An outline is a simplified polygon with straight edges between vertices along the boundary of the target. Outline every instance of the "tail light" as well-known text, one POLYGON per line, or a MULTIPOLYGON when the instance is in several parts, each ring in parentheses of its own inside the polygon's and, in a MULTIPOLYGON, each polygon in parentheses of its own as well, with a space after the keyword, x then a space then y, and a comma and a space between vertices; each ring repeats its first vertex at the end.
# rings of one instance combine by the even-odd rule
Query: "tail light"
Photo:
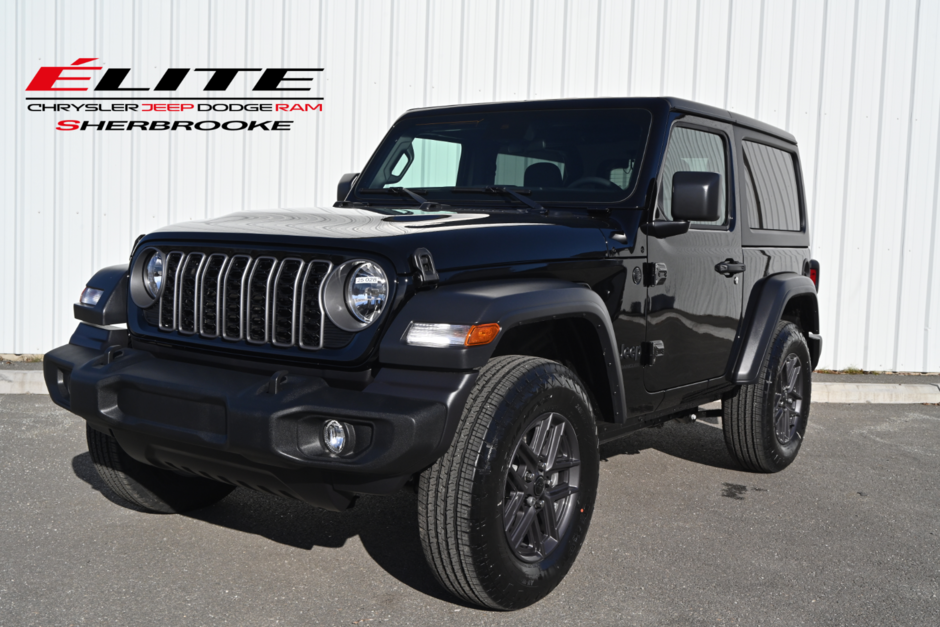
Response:
POLYGON ((818 293, 819 290, 819 280, 820 266, 818 260, 811 259, 804 263, 804 275, 809 277, 814 284, 818 293))

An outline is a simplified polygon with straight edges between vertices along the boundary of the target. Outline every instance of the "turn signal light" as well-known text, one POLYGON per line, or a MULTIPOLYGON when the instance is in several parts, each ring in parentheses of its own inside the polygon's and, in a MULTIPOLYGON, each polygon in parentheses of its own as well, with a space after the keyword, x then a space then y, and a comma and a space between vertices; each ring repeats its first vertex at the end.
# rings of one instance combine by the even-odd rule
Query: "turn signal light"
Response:
POLYGON ((489 324, 479 325, 472 326, 466 338, 465 343, 466 346, 477 346, 491 343, 497 336, 500 330, 500 326, 494 322, 489 324))

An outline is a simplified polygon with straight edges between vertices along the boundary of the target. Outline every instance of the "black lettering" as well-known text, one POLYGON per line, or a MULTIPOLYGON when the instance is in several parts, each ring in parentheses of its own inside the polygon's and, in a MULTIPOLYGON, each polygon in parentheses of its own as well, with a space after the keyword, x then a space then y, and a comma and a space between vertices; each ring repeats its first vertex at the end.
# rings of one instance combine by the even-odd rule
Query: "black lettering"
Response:
MULTIPOLYGON (((80 130, 84 131, 90 128, 94 128, 97 130, 111 130, 110 126, 116 122, 101 122, 95 123, 84 121, 81 125, 80 130)), ((119 124, 123 124, 121 121, 119 124)))
POLYGON ((174 130, 183 129, 191 132, 193 125, 193 121, 174 121, 171 130, 176 131, 174 130))
POLYGON ((95 88, 96 91, 149 91, 149 88, 121 88, 120 86, 129 72, 130 68, 113 68, 107 70, 98 83, 95 88))
POLYGON ((270 68, 265 70, 253 89, 253 91, 310 91, 310 87, 304 88, 298 87, 294 88, 284 87, 278 87, 282 81, 312 81, 312 77, 286 77, 287 72, 292 71, 303 71, 314 72, 323 70, 314 68, 270 68))
POLYGON ((246 128, 248 122, 242 121, 229 121, 222 124, 222 129, 230 131, 242 130, 246 128))
POLYGON ((247 129, 250 131, 256 129, 254 128, 259 128, 265 131, 270 130, 266 125, 270 123, 270 121, 260 122, 255 121, 251 121, 247 129))
POLYGON ((255 69, 249 68, 197 68, 193 71, 202 72, 215 72, 205 86, 204 91, 222 91, 226 90, 239 72, 256 72, 263 71, 259 68, 255 69))
POLYGON ((220 124, 216 121, 207 121, 201 121, 195 124, 196 131, 197 130, 205 131, 210 130, 215 130, 219 128, 220 124), (205 125, 210 125, 206 128, 205 125))
POLYGON ((291 125, 293 121, 275 121, 272 126, 272 130, 277 131, 289 131, 291 125))
POLYGON ((189 68, 170 68, 165 71, 163 76, 155 87, 153 91, 173 91, 177 90, 182 82, 189 72, 189 68))
POLYGON ((126 130, 130 131, 134 129, 134 128, 138 128, 142 130, 147 130, 148 126, 148 121, 130 121, 126 130))
POLYGON ((124 125, 128 122, 122 121, 108 121, 105 130, 125 130, 124 125))

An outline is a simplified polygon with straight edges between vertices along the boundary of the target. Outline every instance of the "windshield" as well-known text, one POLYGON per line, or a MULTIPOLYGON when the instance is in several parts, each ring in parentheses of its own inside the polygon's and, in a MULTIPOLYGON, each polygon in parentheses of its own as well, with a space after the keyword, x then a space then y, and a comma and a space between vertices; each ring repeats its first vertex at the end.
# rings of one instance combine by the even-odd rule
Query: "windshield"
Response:
POLYGON ((398 123, 385 140, 357 188, 357 193, 366 199, 372 194, 396 194, 380 191, 392 188, 404 188, 436 202, 481 201, 517 202, 509 195, 480 196, 488 188, 499 187, 512 190, 540 203, 609 203, 625 199, 633 190, 645 148, 651 120, 650 112, 638 109, 597 109, 593 110, 553 110, 473 113, 413 117, 398 123))

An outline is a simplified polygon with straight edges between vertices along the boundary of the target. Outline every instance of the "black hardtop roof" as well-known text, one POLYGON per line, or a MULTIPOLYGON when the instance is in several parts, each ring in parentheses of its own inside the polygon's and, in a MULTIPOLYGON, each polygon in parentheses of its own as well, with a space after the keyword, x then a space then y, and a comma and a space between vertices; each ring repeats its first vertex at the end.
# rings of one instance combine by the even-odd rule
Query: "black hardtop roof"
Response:
POLYGON ((664 108, 727 122, 758 131, 795 144, 797 139, 787 131, 755 119, 726 110, 693 101, 672 97, 624 97, 620 98, 589 98, 515 101, 446 106, 412 109, 406 112, 401 119, 433 112, 448 113, 464 113, 513 110, 540 110, 564 108, 622 108, 626 107, 647 108, 664 108))

